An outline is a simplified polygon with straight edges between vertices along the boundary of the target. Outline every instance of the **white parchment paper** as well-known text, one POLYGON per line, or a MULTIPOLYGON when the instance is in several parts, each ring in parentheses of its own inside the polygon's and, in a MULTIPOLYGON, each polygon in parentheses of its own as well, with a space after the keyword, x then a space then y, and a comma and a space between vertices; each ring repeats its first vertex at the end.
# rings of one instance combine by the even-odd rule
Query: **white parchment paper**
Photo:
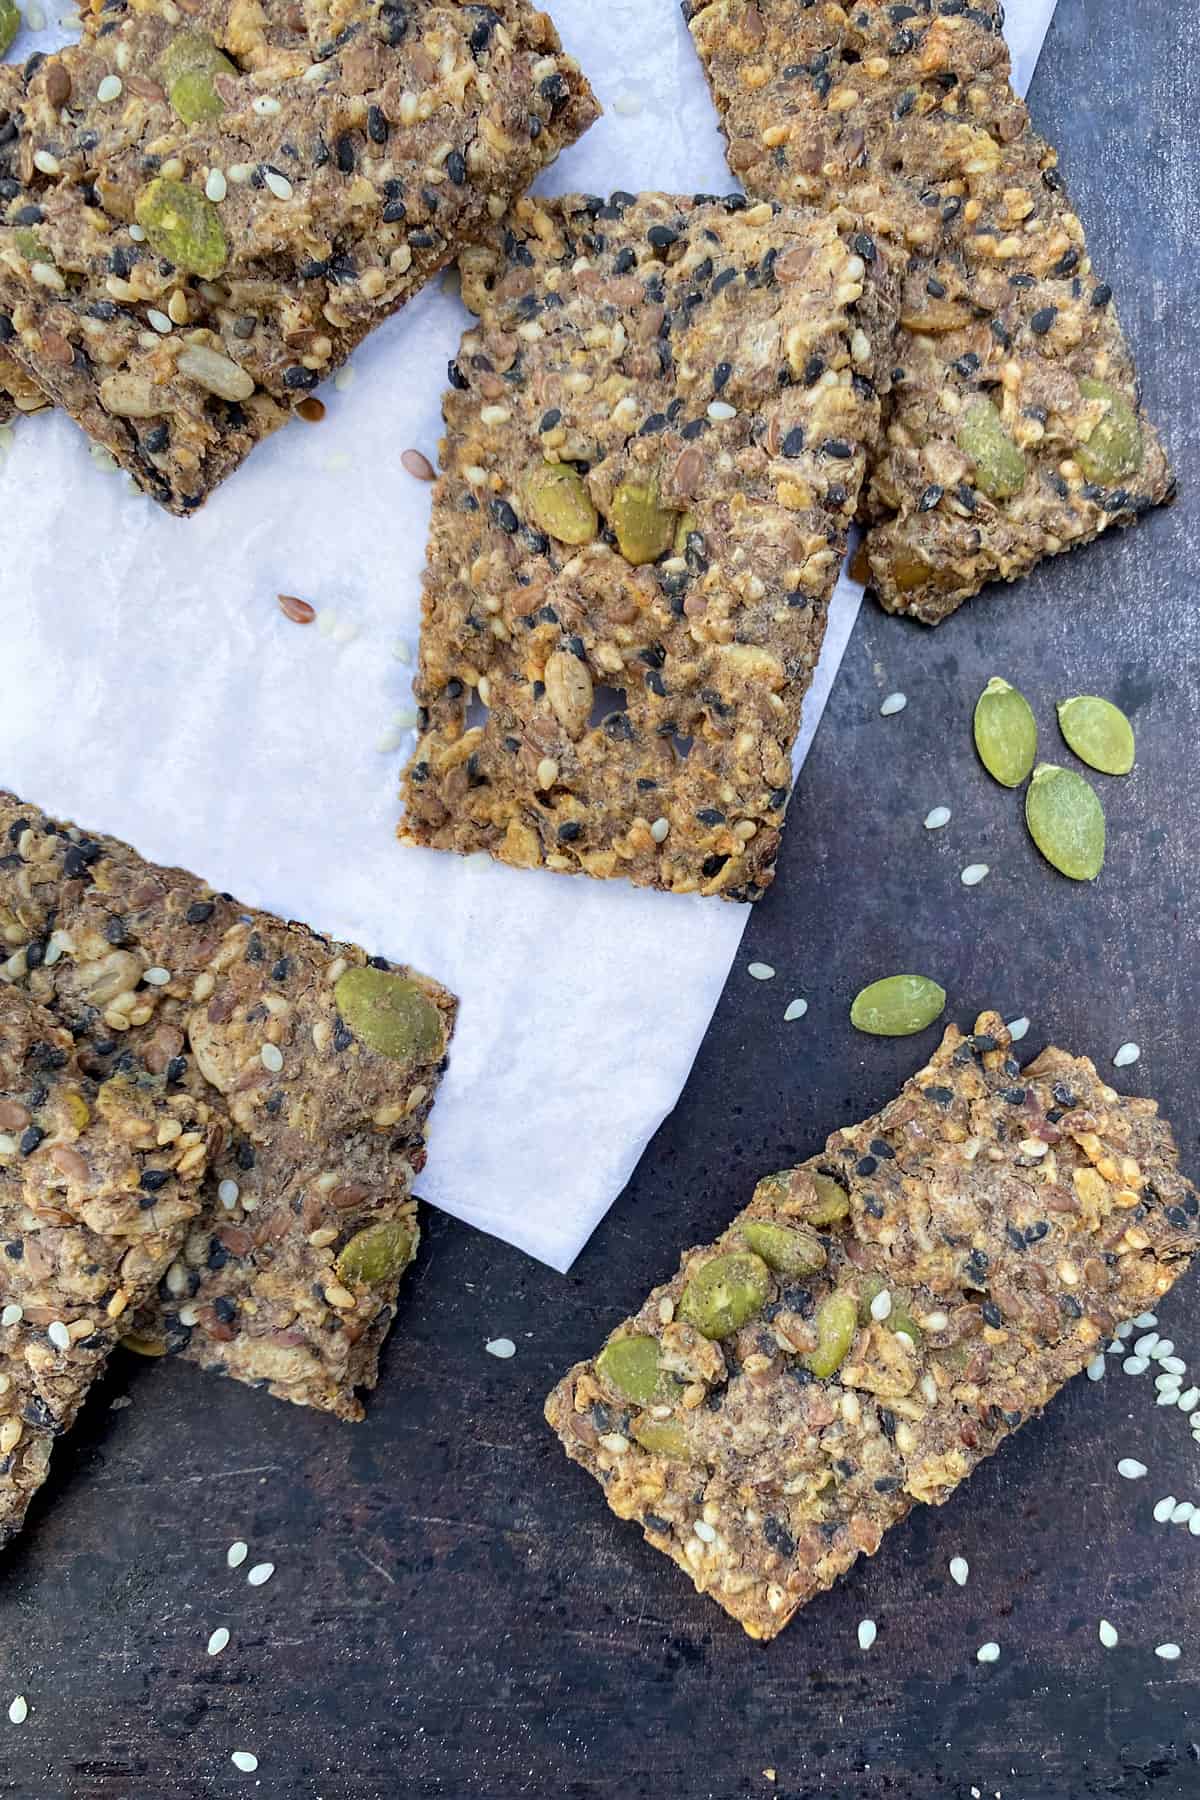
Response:
MULTIPOLYGON (((259 449, 193 520, 175 521, 92 461, 84 436, 58 413, 21 421, 0 467, 0 511, 7 541, 0 597, 0 784, 52 811, 131 840, 150 859, 187 866, 244 899, 429 970, 462 996, 450 1067, 433 1117, 424 1198, 564 1270, 626 1181, 647 1141, 678 1097, 739 945, 747 908, 532 872, 401 847, 395 841, 398 772, 413 738, 380 752, 410 699, 411 668, 395 654, 398 640, 415 650, 429 490, 400 469, 400 451, 414 445, 435 460, 445 369, 467 317, 452 294, 437 287, 376 333, 355 357, 353 385, 323 391, 329 414, 318 428, 297 422, 259 449), (275 605, 280 590, 310 599, 335 633, 288 623, 275 605)), ((632 189, 727 191, 731 184, 701 70, 673 0, 553 0, 560 32, 591 78, 607 114, 543 179, 548 191, 632 189)), ((804 760, 857 613, 861 592, 842 578, 796 758, 804 760)), ((1007 31, 1028 84, 1054 0, 1012 0, 1007 31)), ((15 43, 17 59, 73 35, 54 21, 15 43)))

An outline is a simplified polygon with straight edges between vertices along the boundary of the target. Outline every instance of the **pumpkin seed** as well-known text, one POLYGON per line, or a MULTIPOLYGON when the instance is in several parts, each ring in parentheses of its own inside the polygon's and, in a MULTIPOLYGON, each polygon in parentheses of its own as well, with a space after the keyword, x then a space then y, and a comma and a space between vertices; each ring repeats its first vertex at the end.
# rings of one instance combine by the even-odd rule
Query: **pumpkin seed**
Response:
POLYGON ((1059 703, 1057 709, 1062 734, 1070 749, 1082 760, 1098 771, 1112 775, 1125 775, 1132 769, 1135 756, 1135 743, 1133 729, 1127 717, 1111 702, 1096 696, 1075 696, 1059 703))
POLYGON ((956 436, 958 447, 975 463, 974 483, 987 497, 997 500, 1009 498, 1021 491, 1026 479, 1025 457, 1006 429, 994 404, 981 395, 970 402, 961 417, 956 436))
POLYGON ((814 1274, 824 1267, 827 1259, 825 1251, 815 1233, 804 1228, 785 1225, 771 1221, 754 1219, 745 1221, 739 1228, 741 1236, 749 1247, 776 1271, 795 1276, 814 1274))
POLYGON ((695 513, 688 511, 679 516, 673 542, 673 551, 675 555, 682 556, 686 554, 688 537, 699 530, 698 523, 695 513))
POLYGON ((636 1442, 649 1453, 675 1460, 690 1460, 688 1444, 682 1425, 676 1420, 659 1420, 643 1417, 633 1426, 632 1435, 636 1442))
POLYGON ((226 265, 228 247, 217 209, 198 188, 176 179, 157 177, 139 194, 135 203, 135 216, 153 250, 177 266, 204 279, 213 280, 226 265))
POLYGON ((1000 677, 994 676, 989 681, 976 704, 973 723, 974 739, 979 756, 989 774, 1004 786, 1014 788, 1026 779, 1035 764, 1037 748, 1037 726, 1032 710, 1022 694, 1000 677))
POLYGON ((1107 409, 1092 431, 1088 440, 1077 445, 1074 456, 1089 481, 1111 488, 1139 469, 1143 459, 1142 435, 1136 412, 1122 393, 1111 385, 1083 376, 1078 383, 1081 392, 1087 400, 1105 402, 1107 409))
POLYGON ((172 107, 184 123, 195 123, 215 118, 224 113, 225 105, 214 87, 214 76, 224 73, 237 76, 236 67, 217 47, 214 41, 203 33, 184 32, 172 39, 158 61, 158 72, 172 107))
POLYGON ((564 464, 542 462, 530 469, 525 481, 525 500, 530 516, 541 529, 565 544, 581 545, 592 541, 597 535, 599 524, 598 514, 582 478, 576 470, 564 464))
POLYGON ((346 1026, 372 1050, 396 1060, 412 1060, 435 1053, 441 1046, 443 1034, 441 1015, 436 1007, 413 982, 401 975, 369 967, 355 967, 344 972, 334 986, 335 1003, 346 1026))
POLYGON ((343 1248, 337 1260, 337 1272, 340 1280, 361 1283, 378 1283, 397 1277, 412 1262, 415 1252, 415 1235, 410 1223, 400 1220, 383 1221, 359 1231, 343 1248))
POLYGON ((855 1295, 849 1291, 835 1290, 824 1299, 817 1308, 814 1321, 818 1336, 817 1347, 801 1359, 813 1375, 823 1379, 833 1375, 841 1364, 853 1343, 858 1323, 858 1303, 855 1295))
POLYGON ((661 1368, 661 1351, 657 1340, 650 1336, 637 1335, 611 1339, 596 1359, 596 1372, 627 1399, 644 1406, 657 1401, 673 1401, 682 1388, 682 1383, 661 1368))
POLYGON ((879 980, 862 989, 851 1004, 850 1017, 853 1027, 865 1033, 886 1036, 904 1036, 922 1031, 940 1016, 946 1005, 946 992, 928 977, 911 974, 901 974, 879 980))
POLYGON ((657 481, 639 482, 625 480, 617 487, 611 502, 610 519, 622 557, 636 566, 654 562, 673 544, 678 514, 661 506, 657 481))
POLYGON ((21 15, 14 0, 0 0, 0 55, 5 55, 21 27, 21 15))
POLYGON ((1025 810, 1028 829, 1042 856, 1064 875, 1076 880, 1092 880, 1099 874, 1104 862, 1106 830, 1102 805, 1088 783, 1073 771, 1048 764, 1038 764, 1027 792, 1025 810))
POLYGON ((833 1224, 846 1217, 849 1211, 849 1198, 845 1191, 834 1178, 815 1172, 811 1177, 818 1196, 817 1204, 808 1209, 808 1219, 814 1226, 825 1226, 833 1224))
POLYGON ((680 1297, 678 1316, 710 1339, 719 1339, 737 1330, 762 1307, 770 1286, 770 1276, 767 1264, 759 1255, 748 1252, 730 1252, 710 1259, 690 1277, 680 1297))

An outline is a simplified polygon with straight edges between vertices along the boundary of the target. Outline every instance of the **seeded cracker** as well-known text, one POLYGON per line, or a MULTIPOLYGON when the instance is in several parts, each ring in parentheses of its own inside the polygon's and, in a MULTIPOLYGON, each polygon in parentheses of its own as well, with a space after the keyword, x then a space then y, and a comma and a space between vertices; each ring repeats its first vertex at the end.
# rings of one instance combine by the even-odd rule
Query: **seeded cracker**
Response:
POLYGON ((743 201, 615 193, 611 199, 521 200, 491 242, 462 258, 464 299, 479 316, 451 368, 426 579, 417 697, 423 709, 420 740, 405 779, 405 841, 468 853, 483 849, 505 862, 740 899, 755 899, 771 881, 791 779, 790 756, 879 412, 866 319, 881 305, 883 259, 869 266, 822 217, 743 201))
POLYGON ((1117 1095, 1086 1060, 1049 1048, 1022 1072, 998 1015, 984 1014, 968 1039, 951 1026, 931 1061, 878 1116, 832 1135, 822 1155, 765 1180, 717 1244, 684 1253, 680 1273, 617 1329, 597 1359, 576 1365, 547 1400, 547 1416, 569 1454, 600 1480, 612 1511, 640 1522, 649 1542, 670 1556, 757 1639, 773 1638, 801 1605, 839 1576, 917 1502, 941 1504, 984 1458, 1091 1360, 1118 1323, 1155 1304, 1185 1270, 1196 1245, 1200 1200, 1178 1171, 1175 1144, 1153 1101, 1117 1095))
POLYGON ((1015 579, 1039 561, 1173 496, 1172 478, 1159 439, 1141 411, 1136 374, 1107 286, 1093 271, 1081 224, 1070 208, 1052 149, 1033 131, 1024 104, 1014 95, 997 2, 896 5, 863 0, 849 8, 803 0, 697 0, 689 22, 729 140, 729 162, 751 194, 812 204, 894 246, 908 258, 884 449, 872 466, 866 504, 869 575, 885 606, 935 624, 991 579, 1015 579))
POLYGON ((157 4, 96 11, 82 44, 23 68, 2 132, 5 187, 18 182, 0 224, 0 310, 5 352, 171 511, 186 513, 363 338, 459 251, 596 115, 590 92, 545 15, 516 0, 486 11, 424 0, 378 6, 350 0, 300 9, 276 0, 254 9, 218 0, 188 10, 157 4))
POLYGON ((81 1066, 92 1076, 162 1077, 169 1094, 204 1102, 217 1124, 200 1216, 164 1276, 156 1303, 133 1323, 136 1347, 177 1352, 187 1359, 350 1419, 363 1416, 356 1389, 375 1385, 379 1348, 394 1313, 398 1283, 418 1243, 412 1182, 425 1163, 424 1127, 441 1073, 456 1008, 452 995, 422 975, 236 903, 182 871, 151 866, 117 840, 84 834, 0 793, 0 842, 12 847, 0 863, 0 928, 14 951, 0 974, 27 987, 76 1038, 81 1066))
POLYGON ((199 1210, 207 1150, 214 1131, 206 1105, 142 1070, 92 1079, 77 1061, 71 1035, 22 990, 0 981, 0 1235, 5 1249, 0 1265, 0 1544, 18 1532, 30 1500, 46 1475, 54 1439, 67 1429, 135 1307, 151 1294, 199 1210))

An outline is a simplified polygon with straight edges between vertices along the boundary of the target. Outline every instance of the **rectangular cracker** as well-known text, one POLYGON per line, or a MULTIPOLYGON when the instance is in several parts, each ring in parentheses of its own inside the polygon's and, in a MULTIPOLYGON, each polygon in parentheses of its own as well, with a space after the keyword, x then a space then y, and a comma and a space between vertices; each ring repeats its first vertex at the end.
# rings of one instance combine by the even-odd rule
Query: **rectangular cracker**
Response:
POLYGON ((758 1639, 773 1638, 808 1599, 831 1584, 917 1502, 940 1504, 1011 1433, 1093 1358, 1118 1323, 1157 1303, 1184 1271, 1196 1246, 1200 1199, 1178 1170, 1172 1134, 1152 1101, 1117 1095, 1086 1060, 1049 1047, 1022 1071, 998 1015, 983 1014, 967 1039, 951 1026, 930 1061, 877 1116, 833 1134, 821 1155, 763 1182, 717 1244, 685 1252, 679 1272, 613 1333, 601 1358, 576 1365, 548 1398, 546 1414, 568 1453, 600 1481, 613 1512, 641 1523, 645 1535, 758 1639), (714 1311, 721 1281, 746 1295, 741 1325, 718 1338, 701 1334, 736 1322, 714 1311), (847 1310, 841 1344, 819 1351, 840 1307, 847 1310), (632 1353, 611 1348, 632 1336, 654 1340, 632 1353), (754 1242, 789 1273, 776 1273, 750 1250, 754 1242), (633 1399, 612 1380, 615 1371, 636 1389, 633 1399))
POLYGON ((348 1419, 363 1416, 357 1389, 373 1387, 399 1284, 417 1243, 412 1181, 425 1163, 424 1128, 442 1072, 457 1003, 441 985, 410 969, 239 904, 183 871, 156 867, 114 839, 62 825, 8 794, 0 798, 0 927, 13 951, 0 975, 23 984, 73 1033, 82 1066, 92 1076, 149 1073, 205 1103, 217 1123, 200 1217, 165 1276, 155 1306, 134 1324, 136 1348, 173 1351, 192 1361, 348 1419), (383 1053, 369 1042, 346 988, 369 983, 411 1022, 403 1054, 383 1053), (369 1270, 362 1272, 363 1247, 374 1247, 369 1270))
POLYGON ((871 343, 861 323, 880 302, 882 259, 870 270, 823 217, 742 200, 615 193, 611 198, 522 199, 490 242, 462 257, 464 300, 479 315, 452 365, 426 575, 417 695, 423 709, 420 740, 405 777, 404 841, 668 890, 753 900, 771 882, 791 780, 790 754, 880 411, 871 343))
POLYGON ((152 1294, 200 1209, 202 1180, 213 1128, 206 1104, 144 1072, 90 1078, 80 1067, 70 1033, 20 988, 0 981, 0 1317, 0 1544, 17 1534, 32 1496, 45 1478, 55 1438, 65 1432, 136 1307, 152 1294))
POLYGON ((596 116, 595 101, 546 16, 515 0, 484 13, 431 0, 379 6, 356 0, 301 10, 277 0, 253 9, 217 0, 181 15, 160 1, 128 10, 117 23, 101 13, 82 42, 21 72, 1 154, 6 180, 20 183, 0 229, 0 299, 9 356, 172 512, 187 513, 382 319, 398 309, 596 116), (217 117, 181 120, 164 86, 182 38, 215 46, 235 67, 210 74, 217 117), (200 218, 188 263, 138 211, 147 194, 179 193, 200 218), (212 170, 226 190, 214 200, 206 192, 212 170))
POLYGON ((884 447, 871 469, 866 500, 868 577, 886 608, 935 624, 990 580, 1014 580, 1039 562, 1173 497, 1174 482, 1160 440, 1141 410, 1136 371, 1107 286, 1097 277, 1050 148, 1037 134, 1012 86, 999 2, 899 5, 867 0, 848 9, 796 0, 698 0, 689 22, 728 138, 730 163, 751 194, 812 204, 894 246, 906 259, 884 447), (1005 468, 980 462, 968 414, 1008 439, 1005 468))

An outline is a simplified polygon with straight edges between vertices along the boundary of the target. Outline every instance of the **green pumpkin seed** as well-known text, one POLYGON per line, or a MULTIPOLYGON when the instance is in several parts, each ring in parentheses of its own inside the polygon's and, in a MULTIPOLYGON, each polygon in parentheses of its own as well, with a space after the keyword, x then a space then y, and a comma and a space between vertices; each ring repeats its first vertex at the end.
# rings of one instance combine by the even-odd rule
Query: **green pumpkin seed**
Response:
POLYGON ((847 1216, 850 1206, 848 1195, 834 1178, 815 1171, 811 1177, 818 1196, 817 1203, 808 1209, 807 1218, 815 1226, 824 1226, 834 1224, 847 1216))
POLYGON ((801 1359, 812 1374, 823 1379, 833 1375, 848 1353, 856 1334, 858 1323, 858 1304, 855 1294, 844 1290, 836 1290, 825 1298, 817 1308, 814 1321, 818 1336, 817 1347, 801 1359))
POLYGON ((978 396, 970 402, 961 416, 956 435, 957 446, 974 462, 974 483, 987 497, 997 500, 1009 498, 1020 492, 1026 480, 1026 462, 1023 454, 1008 432, 995 405, 983 396, 978 396))
POLYGON ((615 533, 622 556, 635 566, 654 562, 673 544, 678 517, 675 511, 661 506, 657 483, 625 480, 616 488, 610 508, 610 522, 615 533))
POLYGON ((886 1323, 894 1332, 906 1334, 916 1348, 922 1343, 923 1333, 909 1312, 902 1307, 894 1307, 886 1323))
POLYGON ((1132 769, 1135 757, 1135 741, 1132 727, 1126 716, 1111 702, 1096 696, 1076 696, 1059 703, 1057 709, 1060 728, 1067 744, 1078 757, 1098 771, 1112 775, 1125 775, 1132 769))
POLYGON ((650 1454, 663 1456, 673 1460, 691 1460, 686 1435, 679 1421, 642 1418, 633 1426, 632 1435, 637 1443, 650 1454))
POLYGON ((14 0, 0 0, 0 55, 5 54, 11 45, 21 27, 21 15, 14 0))
POLYGON ((1092 880, 1099 874, 1104 862, 1106 830, 1103 806, 1087 782, 1073 771, 1042 763, 1035 770, 1026 795, 1025 811, 1028 829, 1040 853, 1059 871, 1074 880, 1092 880))
POLYGON ((861 1277, 858 1284, 857 1320, 859 1324, 867 1324, 871 1319, 871 1304, 887 1285, 883 1277, 875 1273, 869 1273, 861 1277))
POLYGON ((217 209, 200 190, 180 180, 158 177, 139 194, 135 203, 135 216, 153 250, 177 266, 204 279, 214 279, 226 265, 228 248, 217 209))
POLYGON ((369 1048, 394 1060, 414 1060, 436 1054, 443 1043, 443 1026, 439 1010, 414 983, 402 975, 369 967, 355 967, 344 972, 334 986, 334 999, 343 1022, 369 1048))
POLYGON ((52 253, 42 245, 35 231, 28 227, 16 227, 13 232, 13 239, 16 249, 27 262, 53 262, 52 253))
POLYGON ((356 1234, 344 1247, 337 1260, 337 1272, 342 1282, 375 1283, 390 1280, 402 1273, 412 1261, 415 1253, 415 1233, 408 1221, 392 1220, 367 1227, 356 1234))
POLYGON ((1081 392, 1087 400, 1106 402, 1107 409, 1086 442, 1077 444, 1074 456, 1088 480, 1110 488, 1137 471, 1141 466, 1144 452, 1141 429, 1135 409, 1118 389, 1089 377, 1081 377, 1078 384, 1081 392))
POLYGON ((754 1219, 745 1221, 739 1228, 740 1234, 748 1246, 774 1270, 788 1275, 799 1276, 816 1273, 826 1265, 826 1253, 815 1233, 801 1226, 789 1226, 771 1221, 754 1219))
POLYGON ((979 756, 989 774, 1004 786, 1014 788, 1026 779, 1035 764, 1037 748, 1037 726, 1032 710, 1022 694, 999 677, 992 677, 977 702, 973 720, 974 740, 979 756))
POLYGON ((596 1372, 627 1399, 644 1406, 657 1401, 673 1401, 681 1390, 683 1384, 661 1368, 661 1348, 654 1337, 637 1335, 611 1339, 596 1359, 596 1372))
POLYGON ((529 471, 525 480, 525 502, 530 516, 541 529, 560 541, 570 545, 580 545, 594 541, 599 529, 599 517, 582 478, 575 469, 564 464, 542 461, 529 471))
POLYGON ((183 73, 172 85, 169 91, 170 104, 182 122, 190 124, 218 118, 226 109, 214 86, 211 73, 206 70, 197 69, 183 73))
POLYGON ((194 123, 218 117, 225 111, 225 105, 214 87, 214 76, 225 73, 236 76, 237 71, 231 60, 222 53, 211 38, 201 33, 184 32, 173 38, 158 61, 158 73, 174 110, 184 123, 194 123))
POLYGON ((737 1330, 761 1309, 770 1287, 770 1276, 767 1264, 760 1256, 747 1252, 731 1252, 711 1258, 690 1277, 681 1295, 678 1308, 679 1317, 710 1339, 719 1339, 737 1330))
POLYGON ((924 1030, 940 1016, 946 1005, 946 992, 928 977, 910 974, 900 974, 877 981, 862 989, 852 1003, 850 1017, 853 1027, 865 1033, 886 1036, 905 1036, 924 1030))

